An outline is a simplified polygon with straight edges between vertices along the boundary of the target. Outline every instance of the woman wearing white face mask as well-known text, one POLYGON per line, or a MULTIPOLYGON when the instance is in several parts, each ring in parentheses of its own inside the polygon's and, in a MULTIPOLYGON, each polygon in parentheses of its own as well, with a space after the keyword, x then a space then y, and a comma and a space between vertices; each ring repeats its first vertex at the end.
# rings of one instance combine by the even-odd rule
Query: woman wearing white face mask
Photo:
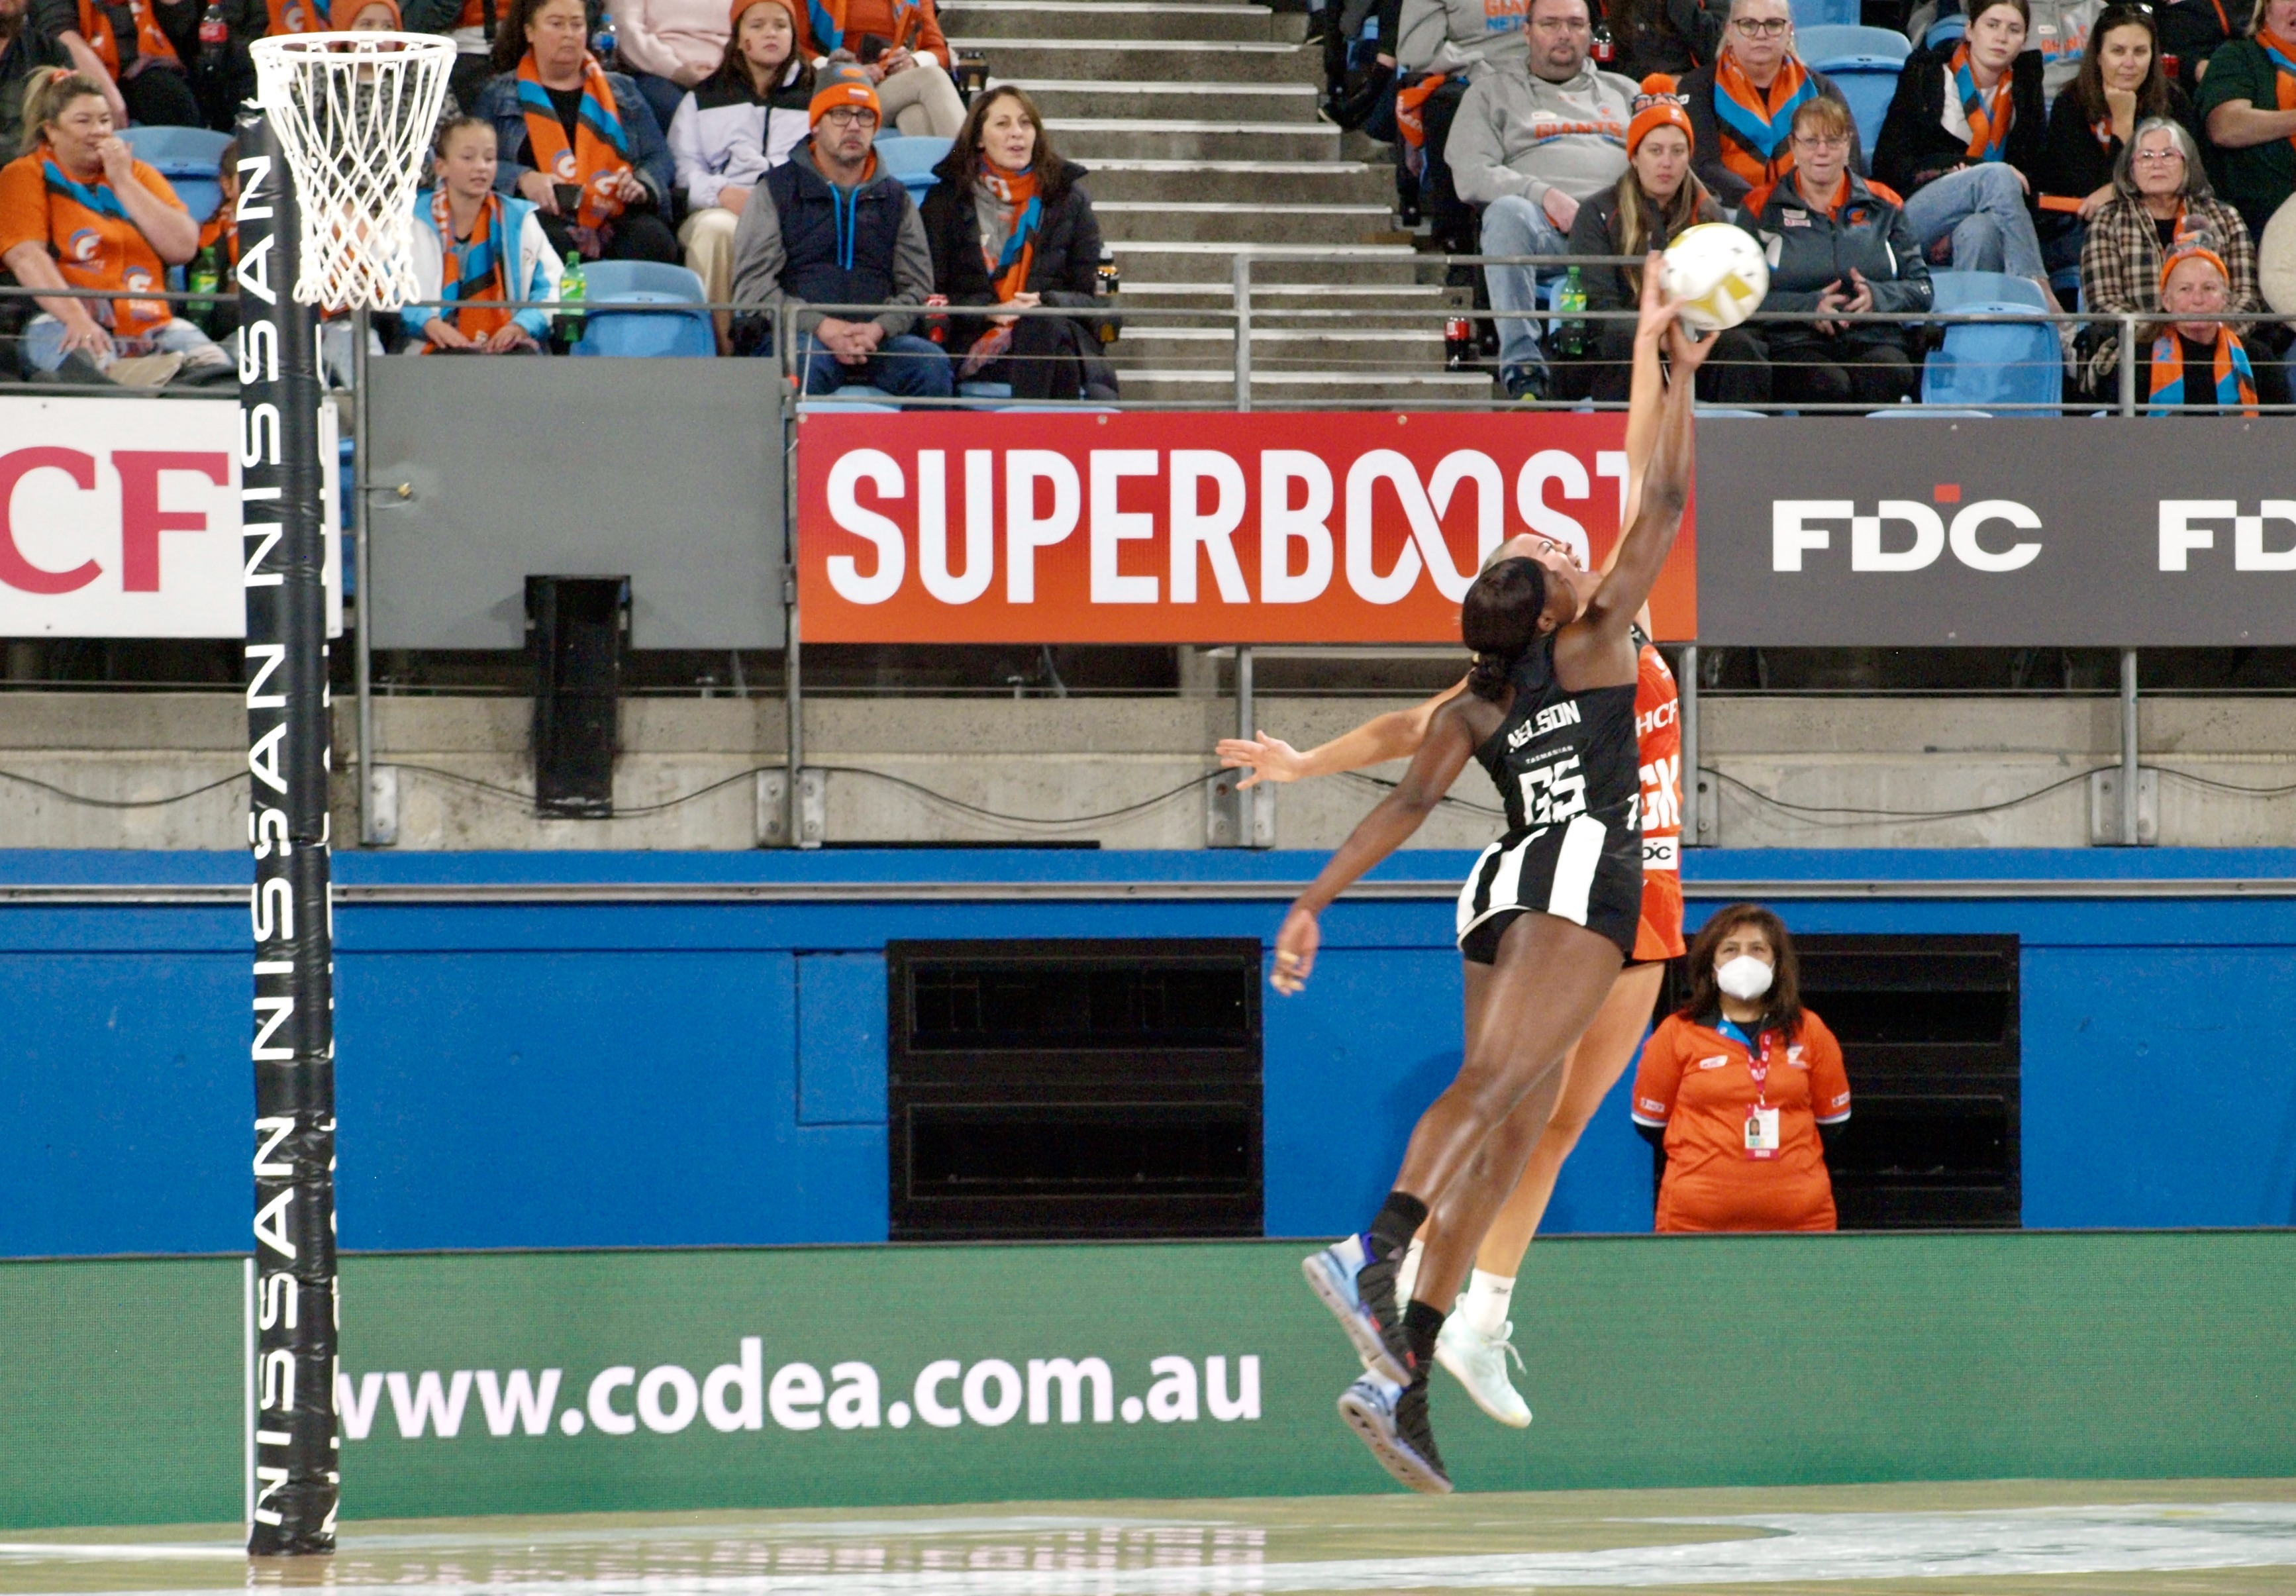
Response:
POLYGON ((1759 905, 1740 903, 1717 913, 1693 940, 1688 957, 1693 984, 1690 1002, 1659 1025, 1644 1049, 1635 1084, 1632 1116, 1643 1134, 1663 1148, 1666 1162, 1657 1205, 1656 1227, 1660 1232, 1830 1231, 1838 1227, 1823 1141, 1849 1117, 1849 1092, 1839 1044, 1821 1019, 1800 1003, 1797 962, 1790 936, 1777 916, 1759 905))

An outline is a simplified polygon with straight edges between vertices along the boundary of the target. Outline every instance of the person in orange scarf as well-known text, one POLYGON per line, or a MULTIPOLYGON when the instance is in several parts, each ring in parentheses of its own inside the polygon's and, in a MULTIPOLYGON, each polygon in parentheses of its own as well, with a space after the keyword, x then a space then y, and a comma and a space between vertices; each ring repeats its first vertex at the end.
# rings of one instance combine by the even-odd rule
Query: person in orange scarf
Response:
POLYGON ((589 51, 584 0, 512 0, 508 20, 496 41, 497 72, 480 96, 475 114, 495 126, 501 156, 495 187, 534 203, 551 246, 562 256, 677 263, 681 251, 666 219, 675 180, 673 161, 654 113, 628 76, 606 70, 589 51))
POLYGON ((47 68, 26 96, 25 119, 37 131, 31 150, 0 170, 0 265, 32 291, 116 290, 117 299, 37 297, 40 312, 24 330, 23 361, 31 374, 54 373, 76 355, 100 372, 125 356, 182 355, 186 370, 228 372, 229 359, 197 326, 175 315, 168 300, 136 296, 136 291, 164 290, 167 267, 191 261, 198 246, 198 227, 163 176, 139 160, 114 131, 110 106, 99 86, 83 76, 47 68))
POLYGON ((2259 381, 2239 329, 2210 318, 2225 314, 2232 304, 2230 271, 2208 234, 2186 235, 2172 247, 2161 274, 2160 299, 2163 313, 2177 319, 2140 331, 2137 387, 2148 415, 2258 415, 2259 381))
POLYGON ((2058 309, 2035 222, 2034 194, 2046 141, 2043 54, 2027 46, 2030 16, 2027 0, 1976 0, 1963 38, 1914 53, 1906 64, 1874 152, 1874 176, 1903 196, 1906 219, 1931 260, 1959 269, 2003 273, 2036 282, 2051 310, 2058 309))
POLYGON ((490 123, 466 115, 449 119, 439 132, 433 151, 433 185, 417 196, 412 244, 420 297, 402 312, 402 323, 421 353, 438 351, 485 354, 539 353, 553 314, 539 308, 516 309, 483 301, 555 301, 560 295, 561 268, 529 201, 495 192, 496 135, 490 123))
MULTIPOLYGON (((1737 207, 1753 188, 1782 180, 1792 167, 1791 131, 1795 112, 1809 99, 1823 97, 1848 105, 1840 90, 1827 78, 1806 66, 1794 52, 1792 15, 1787 0, 1732 0, 1720 55, 1679 79, 1678 88, 1693 128, 1694 174, 1724 208, 1737 207)), ((1862 152, 1852 151, 1852 170, 1862 176, 1866 170, 1862 152)))
MULTIPOLYGON (((977 98, 964 131, 938 173, 943 180, 927 195, 921 214, 932 252, 936 289, 952 306, 1095 308, 1102 234, 1090 198, 1079 183, 1086 171, 1055 152, 1034 102, 1018 88, 1002 86, 977 98)), ((1016 398, 1116 397, 1116 375, 1103 358, 1093 325, 1082 317, 991 315, 982 318, 951 316, 948 348, 963 381, 1008 381, 1016 398)))
POLYGON ((2253 237, 2260 238, 2274 212, 2296 192, 2296 0, 2258 0, 2247 24, 2251 37, 2224 45, 2210 58, 2198 95, 2209 142, 2216 147, 2224 195, 2241 213, 2253 237))
POLYGON ((955 56, 939 26, 933 0, 805 0, 808 53, 822 56, 843 49, 859 60, 875 86, 886 121, 902 135, 955 138, 964 124, 966 110, 951 78, 955 56))
POLYGON ((112 106, 117 125, 202 126, 203 117, 189 81, 183 53, 195 45, 201 0, 48 0, 39 12, 49 30, 63 46, 78 71, 95 82, 112 106))

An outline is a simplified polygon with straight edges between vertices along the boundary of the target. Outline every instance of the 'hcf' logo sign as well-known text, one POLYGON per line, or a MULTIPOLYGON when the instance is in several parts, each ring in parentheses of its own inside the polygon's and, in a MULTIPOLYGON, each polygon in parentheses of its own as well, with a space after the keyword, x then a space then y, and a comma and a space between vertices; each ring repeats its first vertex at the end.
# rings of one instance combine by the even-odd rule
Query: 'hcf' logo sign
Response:
POLYGON ((2230 522, 2235 571, 2296 571, 2296 501, 2261 499, 2256 514, 2243 514, 2237 500, 2162 500, 2159 506, 2159 569, 2165 573, 2190 570, 2190 556, 2194 552, 2213 550, 2217 545, 2216 523, 2230 522), (2289 528, 2287 547, 2267 547, 2266 523, 2279 522, 2289 528))
MULTIPOLYGON (((1852 572, 1899 573, 1926 570, 1948 549, 1963 565, 1983 573, 2005 573, 2021 570, 2038 558, 2043 545, 2038 540, 2017 540, 2013 534, 2042 530, 2041 518, 2028 505, 2012 501, 1988 498, 1958 507, 1948 522, 1938 509, 1919 501, 1882 500, 1867 513, 1851 500, 1774 500, 1773 504, 1773 570, 1780 572, 1802 572, 1805 554, 1833 551, 1836 529, 1846 526, 1852 572)), ((1957 503, 1959 490, 1947 484, 1935 490, 1939 503, 1957 503)))

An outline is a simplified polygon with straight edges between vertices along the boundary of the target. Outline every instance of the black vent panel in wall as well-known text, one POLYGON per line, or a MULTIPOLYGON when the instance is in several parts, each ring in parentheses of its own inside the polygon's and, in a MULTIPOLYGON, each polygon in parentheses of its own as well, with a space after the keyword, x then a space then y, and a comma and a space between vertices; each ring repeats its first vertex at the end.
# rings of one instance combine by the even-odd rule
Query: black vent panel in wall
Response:
POLYGON ((894 1240, 1250 1236, 1262 1233, 1261 946, 1256 939, 895 942, 888 945, 890 1234, 894 1240))
POLYGON ((1853 1099, 1853 1117, 1829 1158, 1840 1223, 1844 1229, 2016 1228, 2021 1224, 2019 941, 2015 936, 1892 935, 1816 935, 1799 937, 1803 1001, 1833 1029, 1842 1044, 1853 1099))

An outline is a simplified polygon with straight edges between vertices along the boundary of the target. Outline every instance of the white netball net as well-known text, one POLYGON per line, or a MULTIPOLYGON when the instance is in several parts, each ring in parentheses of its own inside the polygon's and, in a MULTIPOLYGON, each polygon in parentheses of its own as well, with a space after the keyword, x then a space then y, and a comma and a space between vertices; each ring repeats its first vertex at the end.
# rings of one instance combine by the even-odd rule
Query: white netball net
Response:
POLYGON ((258 77, 258 100, 270 119, 291 169, 299 215, 299 272, 292 292, 297 301, 335 308, 398 309, 418 295, 411 243, 414 209, 456 51, 452 41, 438 36, 361 32, 292 35, 258 40, 250 45, 258 77))

